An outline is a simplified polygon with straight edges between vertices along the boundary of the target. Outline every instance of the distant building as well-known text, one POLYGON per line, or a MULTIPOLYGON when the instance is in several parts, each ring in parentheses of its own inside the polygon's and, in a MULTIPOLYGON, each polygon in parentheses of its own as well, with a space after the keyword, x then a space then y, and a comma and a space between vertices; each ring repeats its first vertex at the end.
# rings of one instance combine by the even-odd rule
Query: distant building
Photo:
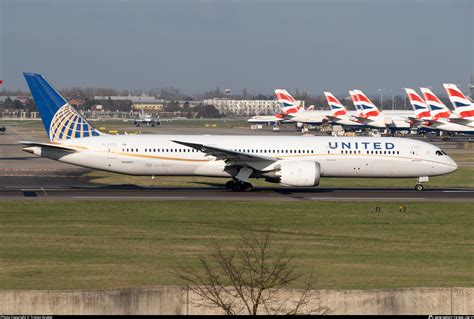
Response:
MULTIPOLYGON (((203 101, 204 105, 213 105, 221 114, 226 115, 232 114, 238 116, 270 115, 281 112, 280 104, 275 100, 234 100, 218 98, 213 99, 208 99, 203 101)), ((304 101, 297 101, 300 105, 304 107, 304 101)))
POLYGON ((164 104, 163 102, 154 102, 156 103, 150 102, 132 102, 132 110, 135 111, 146 111, 159 112, 163 110, 164 104))
POLYGON ((104 110, 103 106, 101 105, 92 105, 90 109, 90 111, 98 111, 103 112, 104 110))
POLYGON ((70 99, 68 99, 69 104, 74 107, 76 108, 83 105, 85 102, 84 100, 72 98, 70 99))
POLYGON ((144 95, 140 96, 95 96, 94 99, 97 100, 108 100, 108 99, 121 101, 125 101, 129 100, 133 103, 151 103, 162 102, 162 100, 157 98, 153 96, 147 96, 144 95))

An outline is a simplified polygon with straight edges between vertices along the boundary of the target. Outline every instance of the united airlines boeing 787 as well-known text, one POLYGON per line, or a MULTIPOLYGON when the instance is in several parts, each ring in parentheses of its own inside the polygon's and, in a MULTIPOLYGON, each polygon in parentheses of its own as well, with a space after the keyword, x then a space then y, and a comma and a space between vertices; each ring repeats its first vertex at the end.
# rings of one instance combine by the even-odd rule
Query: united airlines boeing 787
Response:
POLYGON ((429 176, 448 174, 458 169, 456 163, 438 147, 421 141, 401 138, 370 137, 265 136, 159 135, 107 135, 97 130, 73 108, 61 94, 40 74, 24 73, 26 79, 42 118, 50 142, 20 142, 26 145, 25 151, 59 161, 90 168, 131 175, 143 175, 208 176, 230 178, 226 185, 234 191, 251 190, 250 178, 260 178, 286 186, 307 187, 318 185, 321 177, 390 177, 394 178, 409 177, 417 178, 416 189, 423 190, 422 182, 427 181, 429 176))

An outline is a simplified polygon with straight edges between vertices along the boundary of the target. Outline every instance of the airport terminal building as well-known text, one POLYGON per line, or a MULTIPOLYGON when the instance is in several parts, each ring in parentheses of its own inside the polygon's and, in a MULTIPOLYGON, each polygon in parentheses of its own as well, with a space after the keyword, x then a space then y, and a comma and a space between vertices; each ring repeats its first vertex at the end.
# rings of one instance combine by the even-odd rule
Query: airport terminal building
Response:
MULTIPOLYGON (((271 115, 280 112, 280 106, 277 100, 234 100, 222 98, 216 98, 212 99, 208 99, 203 101, 204 105, 213 105, 219 112, 225 116, 228 115, 244 116, 265 115, 271 115)), ((298 101, 303 107, 304 107, 304 101, 298 101)))

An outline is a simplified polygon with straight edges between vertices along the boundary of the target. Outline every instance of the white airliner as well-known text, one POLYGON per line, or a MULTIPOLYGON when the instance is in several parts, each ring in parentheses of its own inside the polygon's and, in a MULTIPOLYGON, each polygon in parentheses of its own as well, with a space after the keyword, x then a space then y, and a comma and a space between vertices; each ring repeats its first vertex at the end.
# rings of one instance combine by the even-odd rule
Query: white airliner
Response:
POLYGON ((474 128, 464 125, 456 123, 454 121, 453 115, 450 109, 428 88, 420 88, 426 103, 429 107, 432 119, 429 128, 434 130, 443 131, 447 132, 451 134, 461 133, 466 134, 474 134, 474 128))
POLYGON ((327 120, 327 116, 332 114, 328 111, 315 110, 314 106, 306 110, 292 97, 290 93, 283 89, 276 89, 275 92, 277 99, 280 104, 282 109, 282 113, 285 114, 286 119, 294 122, 309 125, 320 125, 327 120))
POLYGON ((416 189, 423 190, 422 182, 427 181, 429 176, 448 174, 457 169, 457 164, 445 153, 436 146, 420 141, 402 138, 368 137, 268 136, 222 136, 200 135, 107 135, 98 131, 78 113, 40 74, 24 73, 26 79, 42 118, 50 142, 23 142, 25 151, 41 156, 67 163, 100 170, 132 175, 153 176, 164 175, 187 176, 208 176, 230 178, 226 186, 235 191, 248 190, 252 188, 248 178, 260 178, 287 186, 303 187, 318 186, 321 177, 389 177, 393 178, 410 177, 417 178, 416 189))
POLYGON ((461 124, 470 127, 474 127, 474 103, 464 95, 460 89, 454 84, 443 84, 444 87, 454 108, 454 115, 456 116, 451 116, 449 119, 450 122, 461 124))
POLYGON ((369 98, 360 90, 353 90, 349 92, 351 97, 356 108, 360 112, 356 118, 359 122, 371 127, 379 129, 402 130, 409 130, 410 126, 407 122, 408 116, 404 115, 397 115, 397 113, 407 113, 398 111, 393 113, 391 116, 385 116, 369 98))
POLYGON ((360 127, 365 125, 355 120, 354 116, 349 114, 347 110, 343 104, 330 92, 324 92, 327 102, 331 110, 331 115, 327 116, 329 121, 333 124, 360 127))

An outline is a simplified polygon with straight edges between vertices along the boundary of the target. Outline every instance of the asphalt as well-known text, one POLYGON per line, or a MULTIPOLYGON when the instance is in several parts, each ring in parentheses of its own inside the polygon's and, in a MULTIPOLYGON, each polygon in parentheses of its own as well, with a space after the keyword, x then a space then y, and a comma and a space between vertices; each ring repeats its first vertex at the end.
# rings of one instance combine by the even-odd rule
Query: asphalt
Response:
POLYGON ((37 187, 21 187, 5 186, 0 189, 0 200, 128 200, 205 200, 248 201, 366 201, 397 201, 401 202, 420 201, 465 202, 474 202, 474 189, 430 189, 419 192, 411 189, 358 188, 310 188, 258 188, 250 192, 235 192, 222 188, 147 188, 128 186, 101 186, 51 187, 47 186, 37 187))

